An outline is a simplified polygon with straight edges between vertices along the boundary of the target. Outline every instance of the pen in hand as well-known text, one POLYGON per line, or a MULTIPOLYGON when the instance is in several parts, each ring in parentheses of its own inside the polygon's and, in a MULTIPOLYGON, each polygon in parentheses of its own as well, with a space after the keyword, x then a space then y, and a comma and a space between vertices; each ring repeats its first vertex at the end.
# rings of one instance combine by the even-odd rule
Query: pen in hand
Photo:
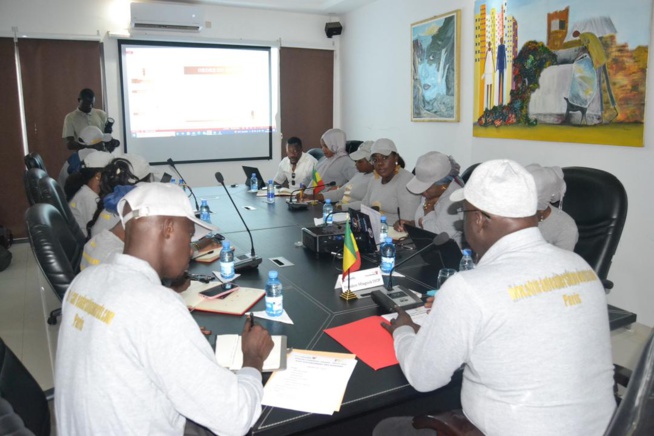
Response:
POLYGON ((254 327, 254 317, 253 312, 250 312, 249 316, 250 318, 250 329, 254 327))
POLYGON ((398 205, 397 210, 398 221, 401 221, 400 208, 398 205))

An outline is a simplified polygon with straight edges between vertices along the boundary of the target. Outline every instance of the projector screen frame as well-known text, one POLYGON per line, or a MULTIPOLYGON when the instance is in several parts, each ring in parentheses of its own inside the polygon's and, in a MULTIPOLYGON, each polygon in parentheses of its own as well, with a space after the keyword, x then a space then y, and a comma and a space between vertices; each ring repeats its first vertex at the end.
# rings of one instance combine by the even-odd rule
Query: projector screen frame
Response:
MULTIPOLYGON (((127 78, 124 63, 124 46, 176 47, 229 49, 242 50, 253 50, 267 53, 269 98, 268 96, 268 113, 269 125, 266 132, 259 133, 267 137, 267 147, 261 146, 262 155, 246 156, 222 157, 218 158, 211 156, 200 158, 181 158, 177 155, 174 159, 176 163, 197 163, 262 160, 271 160, 273 156, 273 148, 274 134, 280 130, 276 116, 279 111, 279 83, 274 84, 273 57, 272 50, 277 47, 273 44, 262 43, 249 45, 245 44, 208 42, 194 40, 190 41, 177 41, 122 38, 117 40, 118 56, 118 73, 120 78, 121 111, 123 119, 122 127, 124 142, 123 146, 126 153, 130 152, 129 148, 131 136, 128 119, 128 104, 125 100, 126 96, 126 82, 127 78)), ((151 165, 166 165, 167 158, 153 159, 144 155, 151 165)), ((231 135, 222 135, 226 137, 231 135)))

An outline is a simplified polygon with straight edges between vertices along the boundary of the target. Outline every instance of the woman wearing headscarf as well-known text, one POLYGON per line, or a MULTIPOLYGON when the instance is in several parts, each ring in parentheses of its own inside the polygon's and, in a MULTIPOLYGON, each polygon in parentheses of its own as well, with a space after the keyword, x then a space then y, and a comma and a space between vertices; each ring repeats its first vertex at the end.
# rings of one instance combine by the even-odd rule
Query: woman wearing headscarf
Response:
POLYGON ((574 219, 561 209, 563 197, 566 190, 566 185, 563 177, 563 173, 560 167, 542 167, 538 164, 530 164, 526 168, 534 178, 538 194, 538 201, 537 210, 538 226, 545 240, 551 244, 570 251, 573 251, 579 237, 577 227, 574 219), (552 203, 558 202, 560 207, 552 207, 552 203))
POLYGON ((328 199, 335 203, 340 201, 343 209, 350 207, 357 209, 359 208, 362 200, 366 195, 369 182, 373 175, 374 168, 370 161, 371 153, 371 148, 374 141, 366 141, 360 145, 358 149, 349 155, 354 162, 358 173, 337 190, 323 191, 315 197, 321 201, 328 199))
POLYGON ((379 210, 381 214, 386 216, 388 224, 394 224, 403 217, 413 217, 420 201, 420 197, 407 191, 406 186, 413 176, 410 172, 404 169, 404 162, 398 153, 395 145, 391 139, 382 138, 375 141, 371 149, 371 161, 374 166, 374 174, 368 185, 367 192, 361 203, 379 210))
POLYGON ((396 223, 394 227, 396 231, 404 231, 404 223, 416 226, 437 234, 445 232, 461 246, 462 242, 462 231, 463 213, 450 198, 450 194, 464 186, 464 182, 459 177, 460 166, 452 157, 436 151, 431 151, 418 158, 413 179, 407 184, 406 189, 411 193, 421 195, 421 200, 412 221, 408 220, 402 220, 396 223))
POLYGON ((330 129, 323 134, 320 141, 325 158, 320 160, 316 165, 316 170, 325 184, 335 182, 337 186, 342 186, 353 177, 357 172, 354 163, 349 157, 346 148, 346 137, 345 132, 339 129, 330 129))

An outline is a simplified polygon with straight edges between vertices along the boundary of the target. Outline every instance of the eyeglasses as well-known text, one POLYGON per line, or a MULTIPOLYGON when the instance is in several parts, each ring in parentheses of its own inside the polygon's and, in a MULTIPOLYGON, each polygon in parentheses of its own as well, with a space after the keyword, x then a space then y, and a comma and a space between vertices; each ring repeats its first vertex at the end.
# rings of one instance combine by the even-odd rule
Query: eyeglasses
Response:
POLYGON ((370 163, 374 165, 378 163, 385 163, 389 161, 391 159, 392 155, 393 154, 389 154, 388 156, 381 155, 377 157, 373 157, 370 159, 370 163))
POLYGON ((295 179, 296 175, 294 171, 291 176, 292 176, 291 185, 294 186, 295 186, 295 179))
POLYGON ((492 219, 490 215, 487 213, 479 209, 468 209, 466 210, 461 207, 457 209, 458 214, 459 213, 464 213, 462 214, 474 212, 479 212, 486 218, 490 220, 492 219))

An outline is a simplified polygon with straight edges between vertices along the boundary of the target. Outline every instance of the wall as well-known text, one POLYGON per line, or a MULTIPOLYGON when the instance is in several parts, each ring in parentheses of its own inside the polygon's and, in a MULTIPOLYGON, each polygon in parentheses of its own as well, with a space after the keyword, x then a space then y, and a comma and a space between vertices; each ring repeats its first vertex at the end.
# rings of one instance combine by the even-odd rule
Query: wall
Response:
POLYGON ((610 303, 638 314, 638 321, 649 326, 654 325, 654 309, 650 277, 654 254, 654 227, 650 224, 654 211, 650 186, 654 184, 654 153, 652 128, 654 124, 652 90, 652 61, 649 62, 648 106, 646 110, 645 148, 641 148, 478 138, 472 137, 473 67, 473 47, 474 17, 473 2, 414 0, 405 3, 392 0, 379 0, 341 17, 345 30, 341 38, 342 111, 343 125, 349 137, 365 140, 386 137, 393 139, 411 168, 419 155, 433 149, 453 155, 464 168, 473 163, 495 158, 510 158, 525 164, 536 162, 546 165, 595 167, 611 172, 623 182, 629 197, 629 212, 622 238, 609 275, 616 285, 608 297, 610 303), (461 121, 457 123, 410 123, 410 24, 434 16, 458 9, 462 9, 461 56, 461 121))
MULTIPOLYGON (((19 36, 24 34, 36 38, 81 39, 99 39, 104 40, 107 112, 117 120, 114 131, 122 142, 121 102, 116 39, 126 36, 130 18, 129 0, 59 0, 55 2, 48 0, 26 0, 19 2, 0 0, 0 36, 13 36, 12 28, 17 26, 19 36)), ((202 5, 205 14, 204 19, 211 22, 211 28, 204 29, 200 34, 189 34, 165 32, 134 35, 135 40, 140 37, 160 39, 170 41, 198 41, 222 43, 281 42, 281 46, 338 50, 338 38, 327 39, 324 32, 325 23, 336 17, 240 8, 202 5)), ((250 161, 179 165, 178 168, 191 186, 206 186, 215 184, 214 172, 222 171, 227 183, 240 183, 244 181, 242 164, 258 166, 264 177, 274 175, 281 156, 280 135, 276 134, 273 145, 273 159, 268 161, 250 161)), ((339 119, 339 99, 335 98, 334 120, 339 119)), ((335 61, 335 77, 338 82, 338 61, 335 61)), ((76 96, 71 96, 71 111, 74 107, 76 96)), ((159 169, 171 172, 166 166, 159 169)), ((340 94, 336 85, 335 93, 340 94)), ((319 138, 313 138, 313 142, 317 142, 319 138)))

